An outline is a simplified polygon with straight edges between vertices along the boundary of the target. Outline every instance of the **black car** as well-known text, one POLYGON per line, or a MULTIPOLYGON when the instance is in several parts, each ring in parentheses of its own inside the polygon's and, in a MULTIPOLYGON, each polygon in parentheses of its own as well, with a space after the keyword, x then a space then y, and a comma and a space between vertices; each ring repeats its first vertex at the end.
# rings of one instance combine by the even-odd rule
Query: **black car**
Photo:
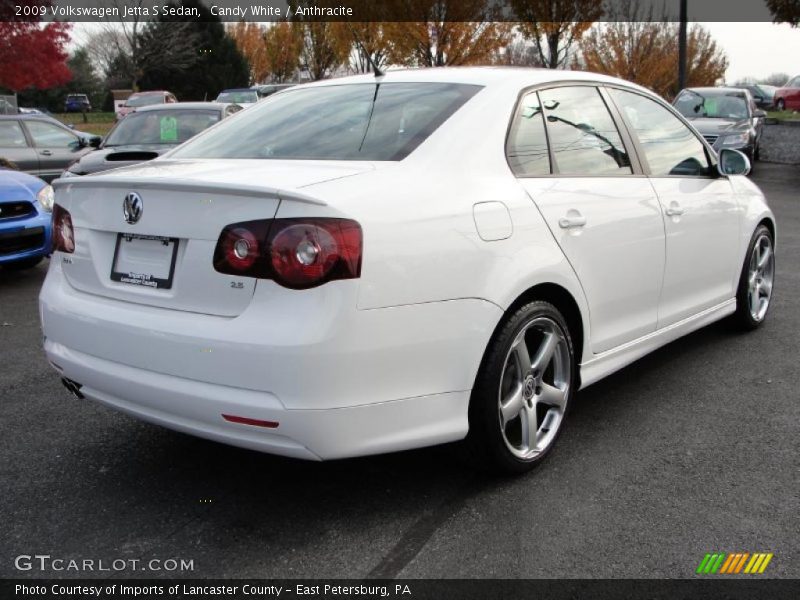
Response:
POLYGON ((99 146, 102 140, 99 136, 86 137, 86 134, 80 135, 55 119, 40 115, 16 115, 0 116, 0 157, 9 161, 22 171, 41 178, 49 182, 56 178, 72 163, 91 151, 94 147, 99 146))
POLYGON ((163 154, 226 117, 240 110, 239 105, 208 102, 187 102, 183 103, 158 104, 139 108, 117 123, 108 134, 97 151, 87 154, 70 166, 61 177, 85 175, 151 160, 163 154))
POLYGON ((751 162, 759 159, 759 146, 766 112, 757 108, 748 90, 736 88, 719 87, 715 88, 698 88, 685 88, 677 96, 673 103, 674 107, 687 119, 717 152, 724 148, 739 150, 748 156, 751 162))
POLYGON ((745 89, 749 91, 757 108, 764 110, 768 110, 773 108, 773 100, 776 87, 768 86, 764 86, 757 84, 753 84, 751 85, 747 85, 735 86, 736 88, 745 89))

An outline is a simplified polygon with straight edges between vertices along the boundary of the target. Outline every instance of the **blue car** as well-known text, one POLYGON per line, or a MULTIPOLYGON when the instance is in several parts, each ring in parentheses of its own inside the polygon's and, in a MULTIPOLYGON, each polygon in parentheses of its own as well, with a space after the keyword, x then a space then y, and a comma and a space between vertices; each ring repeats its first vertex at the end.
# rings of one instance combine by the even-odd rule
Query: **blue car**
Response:
POLYGON ((22 172, 0 167, 0 267, 17 270, 31 268, 37 265, 42 259, 51 253, 51 213, 53 205, 53 190, 47 183, 40 179, 22 172))

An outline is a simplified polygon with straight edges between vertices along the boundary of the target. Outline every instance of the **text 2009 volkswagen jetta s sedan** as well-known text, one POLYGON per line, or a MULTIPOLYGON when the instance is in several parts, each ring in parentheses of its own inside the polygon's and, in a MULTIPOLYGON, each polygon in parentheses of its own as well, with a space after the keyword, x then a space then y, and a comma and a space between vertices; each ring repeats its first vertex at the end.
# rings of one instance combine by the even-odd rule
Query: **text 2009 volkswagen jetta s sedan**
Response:
POLYGON ((211 128, 169 154, 146 165, 56 183, 55 252, 40 298, 47 357, 73 391, 154 423, 234 445, 300 458, 329 459, 398 450, 462 440, 475 461, 507 471, 523 471, 551 450, 575 392, 675 338, 730 314, 748 329, 763 322, 770 302, 774 273, 775 222, 759 189, 745 178, 748 160, 734 150, 716 155, 672 107, 645 90, 616 79, 585 73, 486 68, 401 71, 336 80, 290 89, 211 128))

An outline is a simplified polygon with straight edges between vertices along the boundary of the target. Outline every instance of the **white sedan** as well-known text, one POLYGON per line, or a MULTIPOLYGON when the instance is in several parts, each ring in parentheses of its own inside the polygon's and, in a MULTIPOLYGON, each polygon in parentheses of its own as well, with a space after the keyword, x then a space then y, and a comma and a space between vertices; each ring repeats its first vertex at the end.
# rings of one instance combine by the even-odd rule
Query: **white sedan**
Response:
POLYGON ((527 470, 551 451, 576 392, 680 336, 727 316, 751 330, 767 317, 775 274, 775 219, 758 187, 745 177, 750 163, 737 151, 714 152, 674 109, 647 90, 614 78, 587 73, 495 68, 461 68, 400 71, 326 81, 286 90, 222 122, 164 156, 144 165, 55 183, 55 253, 40 297, 46 356, 71 391, 153 423, 225 443, 313 461, 389 452, 461 440, 474 464, 515 473, 527 470))

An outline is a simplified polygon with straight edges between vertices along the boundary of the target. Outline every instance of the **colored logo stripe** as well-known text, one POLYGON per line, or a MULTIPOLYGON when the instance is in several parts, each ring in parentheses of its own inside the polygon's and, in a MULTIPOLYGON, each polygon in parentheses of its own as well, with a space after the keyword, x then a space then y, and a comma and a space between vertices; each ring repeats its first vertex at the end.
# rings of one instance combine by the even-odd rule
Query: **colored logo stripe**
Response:
POLYGON ((759 574, 763 573, 774 555, 773 553, 732 553, 728 553, 707 553, 699 565, 696 571, 697 574, 738 574, 742 573, 747 574, 759 574))

